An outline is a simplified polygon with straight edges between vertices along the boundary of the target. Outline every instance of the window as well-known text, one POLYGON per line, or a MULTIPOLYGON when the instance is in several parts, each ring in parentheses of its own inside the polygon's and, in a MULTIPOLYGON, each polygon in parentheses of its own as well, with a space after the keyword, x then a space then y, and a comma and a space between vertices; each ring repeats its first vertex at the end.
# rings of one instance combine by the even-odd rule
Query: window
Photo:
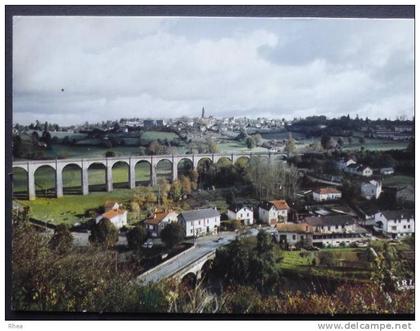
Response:
POLYGON ((398 230, 397 229, 397 227, 395 226, 391 226, 391 230, 394 231, 398 230))
POLYGON ((410 225, 408 225, 407 228, 410 229, 410 225))
POLYGON ((406 229, 406 225, 404 225, 403 228, 406 229))
POLYGON ((292 236, 293 240, 296 240, 296 235, 293 234, 292 236))

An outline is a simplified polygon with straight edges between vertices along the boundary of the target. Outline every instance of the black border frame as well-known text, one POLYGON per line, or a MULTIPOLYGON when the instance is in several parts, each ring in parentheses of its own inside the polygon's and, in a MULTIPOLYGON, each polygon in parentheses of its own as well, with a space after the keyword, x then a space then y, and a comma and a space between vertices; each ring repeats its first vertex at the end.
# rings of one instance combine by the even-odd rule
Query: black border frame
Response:
POLYGON ((159 313, 80 313, 50 312, 23 312, 11 310, 11 286, 12 282, 11 267, 11 231, 12 187, 11 175, 12 169, 12 153, 11 148, 13 105, 13 87, 12 78, 13 58, 12 54, 13 16, 26 16, 30 15, 47 16, 175 16, 252 17, 297 17, 336 18, 374 18, 391 19, 402 18, 415 20, 415 5, 262 5, 141 5, 137 6, 129 5, 61 5, 57 6, 47 5, 5 5, 5 155, 5 291, 5 319, 9 321, 18 320, 347 320, 415 320, 415 314, 340 314, 336 315, 294 314, 249 314, 245 315, 237 314, 181 314, 159 313))

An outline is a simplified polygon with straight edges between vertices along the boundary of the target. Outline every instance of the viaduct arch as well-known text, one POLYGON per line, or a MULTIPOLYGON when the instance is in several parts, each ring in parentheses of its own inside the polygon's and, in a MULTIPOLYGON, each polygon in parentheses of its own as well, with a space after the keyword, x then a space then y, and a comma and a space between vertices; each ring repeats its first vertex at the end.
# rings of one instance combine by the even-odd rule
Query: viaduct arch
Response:
POLYGON ((215 164, 222 158, 229 159, 234 165, 239 158, 251 158, 254 156, 268 156, 269 160, 274 155, 278 155, 281 153, 247 153, 225 154, 197 154, 175 155, 137 156, 122 157, 71 159, 41 160, 17 161, 13 163, 13 168, 19 168, 25 170, 27 174, 27 189, 29 201, 36 199, 35 174, 36 170, 41 167, 48 166, 52 168, 55 172, 55 187, 56 197, 63 197, 63 171, 66 166, 71 164, 76 165, 81 169, 82 194, 85 195, 89 194, 89 181, 88 170, 91 165, 96 164, 100 164, 104 166, 106 170, 106 191, 111 192, 113 189, 112 169, 115 163, 127 163, 129 170, 128 186, 132 189, 136 187, 136 164, 142 161, 144 161, 150 164, 150 182, 149 184, 153 186, 157 184, 157 164, 161 161, 165 160, 170 162, 172 166, 172 180, 178 179, 178 165, 181 160, 190 160, 194 169, 196 169, 200 160, 205 159, 209 159, 215 164))

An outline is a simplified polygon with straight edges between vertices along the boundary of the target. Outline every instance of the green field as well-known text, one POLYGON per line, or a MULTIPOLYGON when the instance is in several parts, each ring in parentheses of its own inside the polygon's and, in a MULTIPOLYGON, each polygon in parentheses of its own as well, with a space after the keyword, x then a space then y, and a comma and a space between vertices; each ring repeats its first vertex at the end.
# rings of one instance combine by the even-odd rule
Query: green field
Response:
POLYGON ((30 206, 31 210, 31 217, 36 219, 58 224, 60 223, 71 224, 82 221, 86 210, 102 208, 107 200, 115 200, 121 203, 128 202, 136 191, 125 189, 118 189, 111 192, 94 192, 86 196, 77 195, 67 196, 60 198, 38 198, 32 201, 22 200, 18 201, 23 205, 30 206))
POLYGON ((220 149, 220 153, 236 153, 240 152, 249 153, 263 152, 267 152, 267 149, 262 147, 257 147, 250 149, 245 145, 245 143, 232 140, 233 141, 227 141, 225 140, 218 143, 220 149))
POLYGON ((388 141, 369 139, 365 139, 367 140, 365 144, 354 143, 349 145, 344 144, 346 145, 343 146, 343 150, 359 150, 362 146, 366 149, 364 150, 380 151, 393 150, 402 149, 406 149, 408 145, 408 142, 388 141))
MULTIPOLYGON (((353 141, 349 145, 347 137, 342 137, 344 144, 341 149, 345 151, 359 150, 362 146, 366 149, 364 150, 381 151, 399 149, 406 149, 408 145, 408 142, 404 141, 385 140, 381 139, 376 139, 366 138, 364 144, 360 144, 357 137, 353 137, 353 141)), ((297 150, 300 151, 304 151, 311 144, 320 142, 321 139, 311 138, 309 139, 301 139, 296 142, 297 150)), ((332 137, 337 140, 340 137, 332 137)))
POLYGON ((365 258, 366 249, 362 248, 333 248, 329 249, 323 249, 319 251, 308 251, 304 252, 298 251, 286 251, 278 249, 277 252, 277 257, 281 259, 277 264, 279 270, 287 271, 303 275, 323 276, 326 277, 346 279, 368 279, 370 274, 369 265, 365 258), (325 265, 321 262, 314 265, 314 260, 319 259, 324 252, 329 252, 332 256, 332 265, 325 265))
POLYGON ((414 186, 415 180, 415 178, 410 176, 398 175, 390 175, 392 176, 388 176, 384 177, 383 181, 383 185, 385 186, 396 187, 400 187, 410 185, 414 186))
POLYGON ((141 136, 141 140, 143 144, 152 142, 159 139, 162 140, 166 139, 170 141, 175 139, 179 136, 173 132, 155 131, 145 131, 141 136))

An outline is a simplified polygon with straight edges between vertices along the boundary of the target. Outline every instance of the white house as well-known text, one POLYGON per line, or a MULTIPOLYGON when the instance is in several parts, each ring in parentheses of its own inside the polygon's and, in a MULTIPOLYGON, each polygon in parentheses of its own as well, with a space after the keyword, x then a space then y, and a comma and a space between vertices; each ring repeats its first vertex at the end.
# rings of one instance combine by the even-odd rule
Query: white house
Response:
POLYGON ((293 245, 312 246, 312 242, 313 228, 309 224, 303 223, 296 224, 294 223, 280 223, 276 225, 277 235, 276 233, 276 238, 279 243, 283 243, 289 245, 293 245))
POLYGON ((354 160, 350 158, 348 159, 342 159, 337 162, 337 168, 341 170, 343 170, 352 164, 356 164, 356 160, 355 162, 354 160))
POLYGON ((348 173, 366 177, 368 177, 372 176, 373 172, 371 168, 370 167, 358 164, 351 164, 344 169, 344 171, 348 173))
POLYGON ((289 207, 285 200, 275 200, 271 201, 266 201, 261 204, 258 209, 259 217, 260 221, 267 224, 271 226, 275 226, 275 224, 284 222, 287 223, 289 207))
POLYGON ((228 219, 233 220, 237 220, 241 221, 244 225, 252 225, 254 220, 253 215, 253 210, 243 204, 234 204, 228 207, 227 213, 228 219))
POLYGON ((325 187, 323 188, 319 188, 313 191, 313 199, 318 202, 341 199, 342 195, 341 191, 337 190, 336 188, 330 187, 325 187))
POLYGON ((110 201, 105 203, 105 212, 97 217, 96 219, 96 223, 98 223, 103 219, 107 219, 118 229, 122 228, 122 227, 127 225, 127 211, 121 208, 119 204, 118 203, 113 201, 110 201))
POLYGON ((186 211, 182 212, 178 217, 178 222, 184 226, 185 232, 185 237, 194 237, 201 236, 209 234, 216 234, 220 227, 220 214, 216 208, 209 208, 205 209, 201 209, 186 211))
POLYGON ((332 215, 330 216, 308 217, 303 222, 312 227, 313 231, 312 236, 312 242, 314 246, 322 246, 337 247, 342 245, 347 246, 355 242, 368 241, 368 232, 363 228, 357 225, 353 217, 348 215, 332 215))
POLYGON ((412 235, 415 233, 415 227, 414 210, 410 209, 404 210, 393 210, 381 211, 375 214, 375 220, 374 231, 380 232, 389 237, 393 238, 397 238, 412 235))
POLYGON ((374 199, 378 199, 382 191, 382 185, 381 181, 371 180, 371 181, 364 183, 361 184, 361 196, 368 200, 374 199))
POLYGON ((158 237, 160 236, 160 232, 165 228, 167 224, 178 221, 178 213, 177 213, 173 211, 155 211, 153 214, 144 221, 145 226, 149 236, 154 237, 158 237))

